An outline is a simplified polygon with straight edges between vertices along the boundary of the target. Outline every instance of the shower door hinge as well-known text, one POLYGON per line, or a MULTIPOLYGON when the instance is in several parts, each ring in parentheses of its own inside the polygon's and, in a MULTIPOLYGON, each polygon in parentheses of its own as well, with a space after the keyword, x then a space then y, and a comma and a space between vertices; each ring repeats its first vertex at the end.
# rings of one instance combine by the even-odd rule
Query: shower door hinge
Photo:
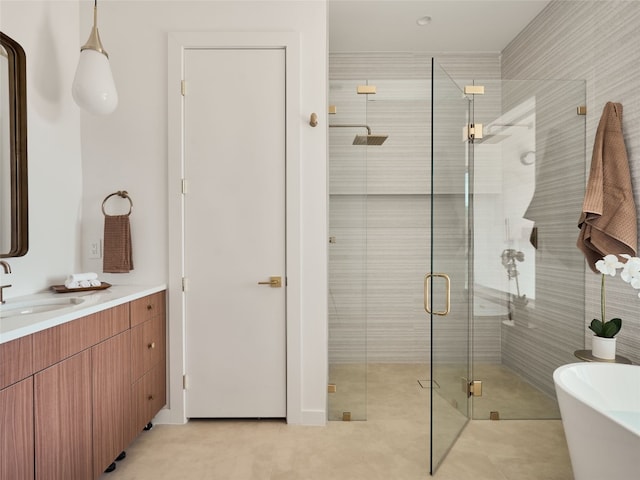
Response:
POLYGON ((186 194, 187 192, 187 182, 185 178, 182 178, 181 181, 181 192, 182 194, 186 194))
POLYGON ((467 394, 470 398, 472 396, 477 397, 482 396, 482 381, 472 381, 467 384, 467 394))
POLYGON ((186 278, 187 277, 182 277, 181 282, 181 287, 183 292, 186 292, 188 287, 188 282, 186 278))
POLYGON ((187 379, 187 375, 185 374, 183 374, 182 381, 183 390, 187 390, 188 386, 187 379))
POLYGON ((471 124, 466 125, 463 129, 463 140, 470 140, 479 139, 483 138, 483 124, 479 123, 471 124))
POLYGON ((357 88, 357 94, 377 94, 376 90, 377 90, 375 85, 358 85, 357 88))
POLYGON ((186 92, 186 82, 185 80, 181 80, 181 95, 184 96, 185 96, 186 92))
POLYGON ((464 94, 467 95, 484 95, 484 88, 486 87, 479 85, 468 85, 464 87, 464 94))

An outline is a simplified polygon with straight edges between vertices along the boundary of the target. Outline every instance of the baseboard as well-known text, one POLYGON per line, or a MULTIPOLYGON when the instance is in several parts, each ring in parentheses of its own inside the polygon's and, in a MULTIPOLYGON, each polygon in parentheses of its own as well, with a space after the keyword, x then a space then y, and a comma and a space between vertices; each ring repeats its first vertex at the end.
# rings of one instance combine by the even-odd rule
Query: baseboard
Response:
POLYGON ((327 419, 327 414, 325 410, 307 410, 301 412, 301 417, 300 415, 301 423, 299 424, 306 426, 325 426, 327 419))

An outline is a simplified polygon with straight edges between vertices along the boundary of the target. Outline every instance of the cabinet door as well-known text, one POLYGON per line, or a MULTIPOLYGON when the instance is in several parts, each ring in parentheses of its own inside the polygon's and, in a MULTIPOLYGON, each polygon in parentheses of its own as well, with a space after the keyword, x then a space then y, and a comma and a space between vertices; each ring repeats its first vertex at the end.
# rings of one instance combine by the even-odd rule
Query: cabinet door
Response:
POLYGON ((91 351, 93 388, 93 456, 94 478, 98 478, 103 472, 126 447, 130 442, 131 402, 130 351, 130 332, 126 331, 93 347, 91 351))
POLYGON ((93 478, 92 465, 91 366, 90 350, 85 350, 36 374, 34 388, 35 428, 35 467, 37 480, 85 480, 93 478))
POLYGON ((0 391, 0 480, 34 480, 34 467, 33 460, 34 446, 33 423, 33 379, 30 377, 22 381, 0 391))

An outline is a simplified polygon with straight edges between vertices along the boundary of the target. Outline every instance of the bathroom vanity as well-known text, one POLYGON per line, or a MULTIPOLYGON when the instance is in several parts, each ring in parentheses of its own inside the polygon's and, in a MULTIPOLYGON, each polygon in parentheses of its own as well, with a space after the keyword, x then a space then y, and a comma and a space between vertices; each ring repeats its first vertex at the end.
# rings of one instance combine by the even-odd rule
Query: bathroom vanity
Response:
MULTIPOLYGON (((78 302, 57 310, 8 317, 0 319, 0 480, 46 479, 67 480, 97 479, 145 427, 166 403, 166 299, 164 287, 149 288, 119 286, 101 292, 78 296, 78 302)), ((48 294, 53 299, 64 298, 58 294, 48 294)))

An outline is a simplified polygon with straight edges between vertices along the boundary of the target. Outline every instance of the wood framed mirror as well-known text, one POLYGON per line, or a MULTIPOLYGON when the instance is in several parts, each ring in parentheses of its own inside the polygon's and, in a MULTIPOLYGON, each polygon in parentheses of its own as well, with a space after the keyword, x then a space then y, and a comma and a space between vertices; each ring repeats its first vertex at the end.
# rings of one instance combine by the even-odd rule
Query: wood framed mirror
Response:
POLYGON ((26 57, 23 48, 14 40, 0 31, 0 258, 24 256, 28 250, 28 192, 27 169, 26 57))

